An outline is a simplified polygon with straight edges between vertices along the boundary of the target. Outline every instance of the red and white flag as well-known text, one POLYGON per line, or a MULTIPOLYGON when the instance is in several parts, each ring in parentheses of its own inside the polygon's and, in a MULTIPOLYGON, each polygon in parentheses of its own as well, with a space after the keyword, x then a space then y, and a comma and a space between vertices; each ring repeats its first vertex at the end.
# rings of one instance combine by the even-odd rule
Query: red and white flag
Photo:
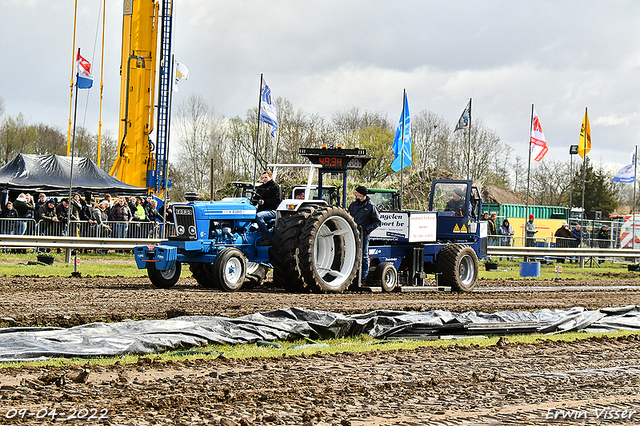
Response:
POLYGON ((534 158, 535 161, 541 161, 545 155, 547 153, 548 149, 544 134, 541 126, 539 120, 537 113, 534 106, 533 115, 533 119, 531 125, 530 141, 531 147, 531 154, 534 158))
POLYGON ((92 87, 93 82, 93 78, 91 74, 91 66, 90 62, 80 55, 80 49, 78 49, 77 57, 76 61, 77 67, 77 87, 80 89, 88 89, 92 87))

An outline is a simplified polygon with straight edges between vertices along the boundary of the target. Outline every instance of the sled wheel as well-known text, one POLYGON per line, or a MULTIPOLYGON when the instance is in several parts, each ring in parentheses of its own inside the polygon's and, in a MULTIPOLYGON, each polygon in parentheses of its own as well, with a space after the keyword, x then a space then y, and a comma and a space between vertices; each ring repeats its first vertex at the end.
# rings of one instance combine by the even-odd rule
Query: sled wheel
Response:
POLYGON ((179 278, 181 273, 181 263, 176 260, 175 265, 172 269, 161 271, 156 268, 155 263, 151 263, 147 266, 147 270, 148 276, 153 285, 157 288, 169 288, 175 285, 179 278))
POLYGON ((338 293, 344 291, 353 281, 359 269, 362 255, 359 234, 354 220, 344 209, 337 207, 323 207, 316 210, 307 220, 303 228, 299 241, 299 266, 305 284, 315 291, 327 293, 338 293))
POLYGON ((379 264, 374 271, 373 282, 379 282, 383 292, 392 292, 397 287, 398 281, 398 274, 396 269, 392 263, 384 262, 379 264))
POLYGON ((213 281, 217 287, 226 292, 234 292, 240 289, 244 283, 246 271, 246 263, 245 258, 242 252, 235 248, 228 247, 220 251, 213 262, 212 273, 213 281))
POLYGON ((441 275, 439 280, 439 284, 451 287, 452 291, 465 292, 471 292, 474 288, 477 282, 479 266, 478 258, 474 250, 469 246, 462 244, 451 244, 442 248, 436 257, 436 269, 441 275))

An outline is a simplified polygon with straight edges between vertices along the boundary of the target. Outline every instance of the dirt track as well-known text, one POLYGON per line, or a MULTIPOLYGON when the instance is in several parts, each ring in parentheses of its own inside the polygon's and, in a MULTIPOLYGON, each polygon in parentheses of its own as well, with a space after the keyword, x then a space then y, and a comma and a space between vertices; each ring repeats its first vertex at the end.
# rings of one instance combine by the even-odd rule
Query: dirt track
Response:
POLYGON ((359 293, 331 294, 288 294, 281 290, 272 288, 234 293, 224 293, 199 287, 193 279, 181 279, 175 287, 167 290, 155 289, 146 278, 44 278, 22 277, 0 278, 0 324, 27 326, 39 325, 54 326, 72 326, 96 321, 134 319, 160 319, 182 315, 208 315, 234 317, 292 306, 350 314, 382 309, 410 311, 425 311, 437 309, 461 312, 474 310, 486 312, 509 310, 537 310, 543 308, 563 309, 575 306, 581 306, 592 309, 606 307, 640 304, 640 279, 625 276, 617 280, 584 281, 566 280, 556 282, 548 281, 496 281, 482 280, 473 293, 457 293, 439 292, 376 294, 359 293), (569 287, 576 290, 588 285, 590 290, 576 291, 532 291, 537 287, 569 287), (526 286, 528 291, 512 292, 526 286), (619 290, 605 289, 615 285, 619 290))
MULTIPOLYGON (((220 358, 181 363, 151 363, 142 358, 138 365, 89 368, 87 378, 78 377, 79 370, 30 368, 3 371, 0 381, 0 422, 41 424, 34 413, 57 410, 57 423, 64 423, 71 412, 85 408, 96 417, 106 413, 106 417, 97 423, 126 425, 189 424, 255 425, 262 424, 312 425, 525 424, 548 423, 547 416, 573 415, 567 424, 598 424, 607 416, 629 417, 629 410, 635 410, 630 422, 639 422, 640 347, 637 336, 619 339, 592 339, 586 342, 515 345, 503 339, 499 345, 487 348, 427 348, 414 351, 377 352, 364 354, 321 355, 237 361, 220 358), (6 419, 14 413, 11 409, 26 409, 25 419, 6 419)), ((273 289, 232 294, 203 290, 187 278, 170 290, 154 290, 146 279, 100 278, 0 278, 0 304, 4 325, 73 325, 102 320, 165 318, 183 314, 235 316, 293 306, 347 313, 367 312, 375 309, 477 311, 526 310, 580 306, 591 308, 640 304, 640 280, 625 274, 622 279, 592 282, 482 281, 477 292, 466 294, 435 293, 393 294, 292 295, 273 289), (531 290, 536 286, 573 286, 588 285, 590 290, 553 292, 531 290), (522 292, 507 291, 526 285, 530 289, 522 292), (503 291, 485 291, 502 287, 503 291)), ((618 425, 630 421, 612 418, 607 420, 618 425)))

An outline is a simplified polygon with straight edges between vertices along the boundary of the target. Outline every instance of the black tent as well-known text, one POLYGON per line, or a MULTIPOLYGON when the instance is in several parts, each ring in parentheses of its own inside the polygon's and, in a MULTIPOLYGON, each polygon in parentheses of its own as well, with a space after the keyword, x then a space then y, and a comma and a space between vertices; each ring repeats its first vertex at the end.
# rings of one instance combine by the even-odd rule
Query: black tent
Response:
MULTIPOLYGON (((0 168, 0 189, 13 192, 44 192, 48 194, 61 195, 68 194, 69 189, 71 166, 71 157, 54 155, 19 154, 11 161, 0 168)), ((101 169, 90 159, 82 157, 74 157, 72 189, 73 192, 100 194, 109 193, 113 195, 143 195, 147 192, 146 188, 137 187, 124 183, 113 177, 101 169)))

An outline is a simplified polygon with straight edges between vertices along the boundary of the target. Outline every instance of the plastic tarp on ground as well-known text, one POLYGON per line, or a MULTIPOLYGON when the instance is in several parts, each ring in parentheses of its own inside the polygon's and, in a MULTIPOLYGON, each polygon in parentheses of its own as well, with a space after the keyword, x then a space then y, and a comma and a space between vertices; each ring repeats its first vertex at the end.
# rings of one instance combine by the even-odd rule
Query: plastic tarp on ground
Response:
MULTIPOLYGON (((71 173, 71 157, 54 155, 18 154, 15 158, 0 168, 0 189, 12 191, 20 191, 54 193, 68 193, 71 173)), ((142 195, 146 193, 146 189, 130 185, 122 182, 101 169, 90 159, 80 157, 73 157, 73 173, 72 190, 82 193, 89 191, 93 193, 109 193, 113 195, 142 195)))
POLYGON ((591 311, 577 307, 564 310, 542 310, 534 312, 507 311, 491 314, 472 312, 459 314, 443 311, 418 312, 386 311, 375 311, 365 314, 347 315, 297 308, 290 308, 233 318, 198 316, 159 320, 131 321, 115 323, 95 323, 69 328, 0 328, 0 361, 44 359, 54 357, 83 357, 116 356, 127 354, 148 354, 181 348, 214 344, 240 344, 260 341, 293 340, 305 338, 322 339, 356 336, 367 333, 376 338, 422 338, 433 336, 457 334, 480 334, 484 331, 493 334, 504 334, 526 332, 557 333, 582 330, 586 332, 604 332, 620 330, 640 330, 640 306, 633 305, 619 308, 608 308, 591 311))

